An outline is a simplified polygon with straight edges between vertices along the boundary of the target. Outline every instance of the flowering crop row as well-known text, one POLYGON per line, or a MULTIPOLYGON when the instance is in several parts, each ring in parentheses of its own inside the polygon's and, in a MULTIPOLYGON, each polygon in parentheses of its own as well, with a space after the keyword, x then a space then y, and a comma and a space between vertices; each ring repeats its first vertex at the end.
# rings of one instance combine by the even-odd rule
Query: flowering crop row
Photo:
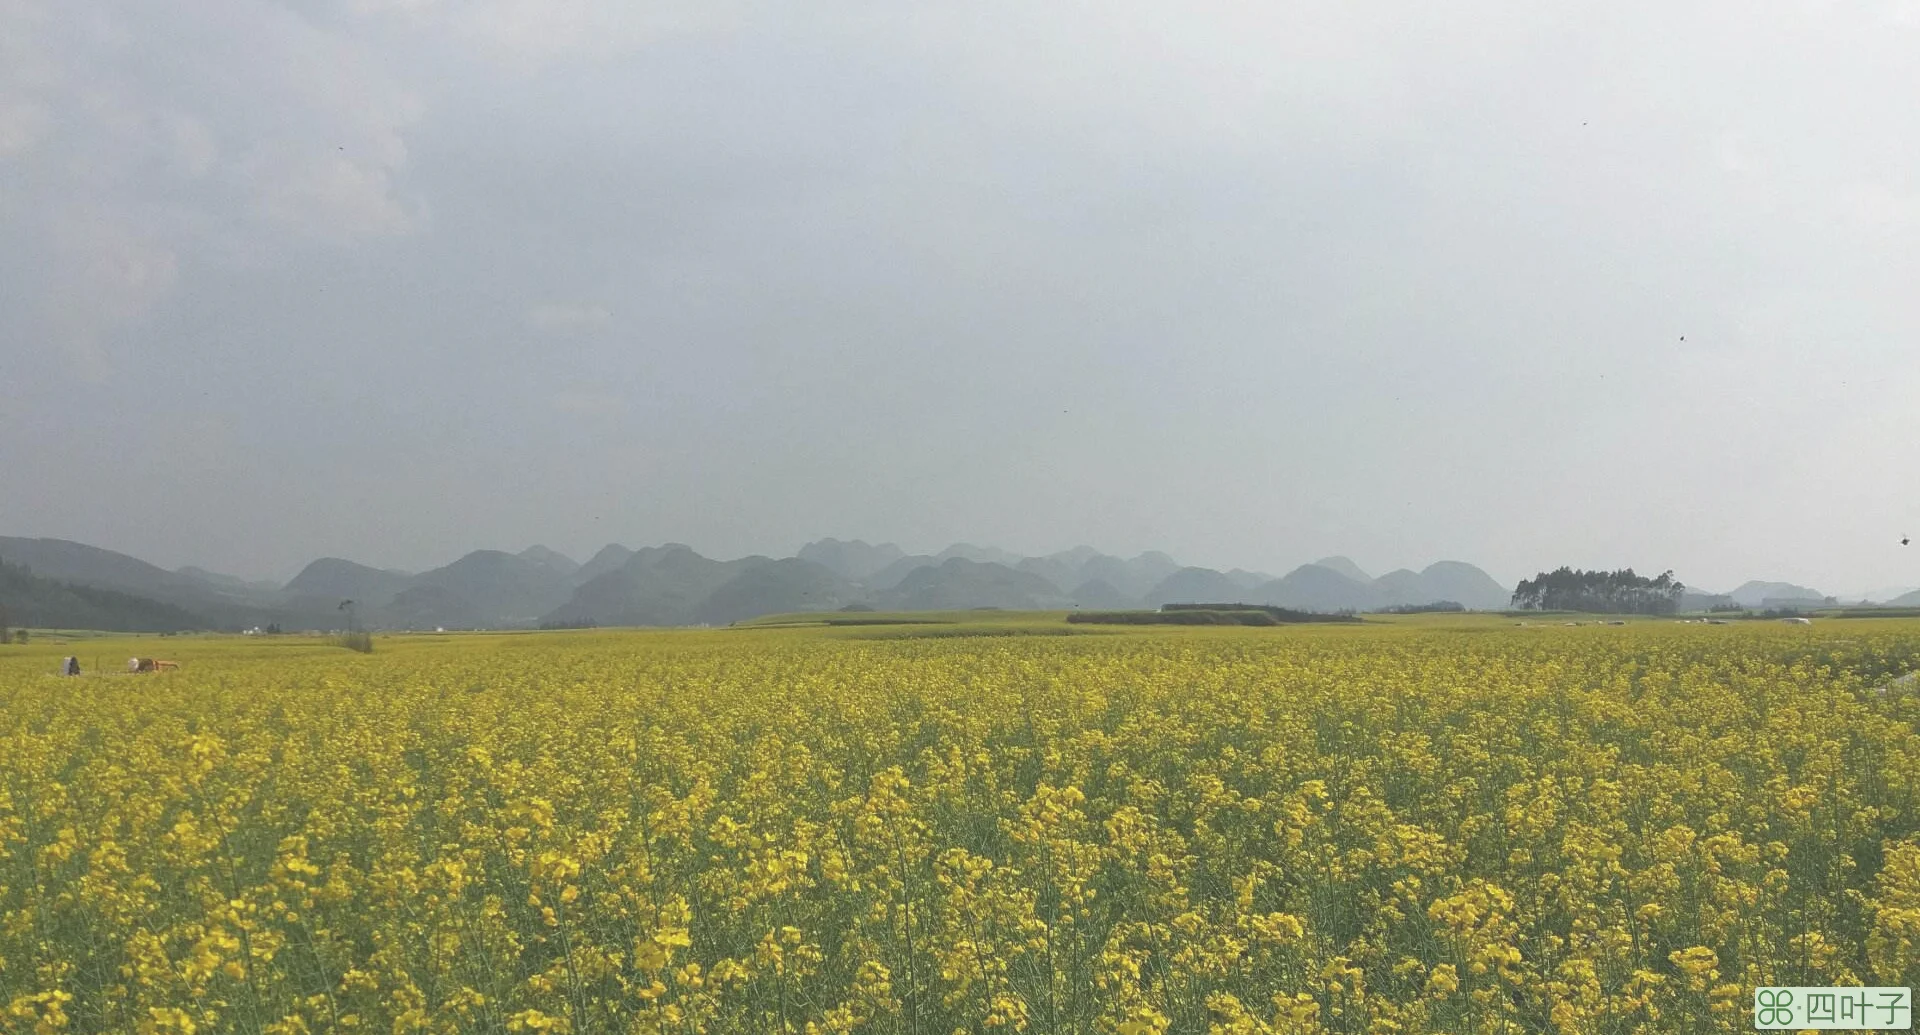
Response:
POLYGON ((0 1030, 111 1032, 979 1032, 1646 1032, 1743 1030, 1754 985, 1920 985, 1920 701, 1873 687, 1920 656, 1920 625, 1871 621, 1846 628, 1352 629, 878 640, 786 632, 508 636, 386 646, 377 654, 184 642, 177 676, 51 679, 30 659, 0 660, 0 1030))

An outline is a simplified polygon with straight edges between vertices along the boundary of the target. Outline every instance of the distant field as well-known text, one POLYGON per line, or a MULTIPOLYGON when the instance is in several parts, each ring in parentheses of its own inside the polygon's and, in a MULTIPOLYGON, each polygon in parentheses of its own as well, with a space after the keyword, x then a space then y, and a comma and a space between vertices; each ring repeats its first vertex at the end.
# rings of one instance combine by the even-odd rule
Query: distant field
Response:
POLYGON ((875 612, 803 612, 762 616, 737 623, 732 628, 754 628, 802 626, 831 627, 894 624, 995 624, 1000 625, 1057 623, 1063 621, 1067 611, 1011 611, 994 609, 951 611, 875 612))
POLYGON ((44 629, 34 628, 28 630, 30 642, 36 640, 62 642, 71 642, 77 640, 156 640, 178 638, 173 636, 163 637, 157 633, 135 634, 78 629, 44 629))
POLYGON ((0 647, 0 1030, 71 1032, 951 1032, 1194 1033, 1693 1032, 1746 1030, 1753 985, 1920 984, 1920 697, 1893 679, 1920 668, 1920 621, 1596 625, 1592 617, 1414 614, 1343 626, 1112 628, 1071 636, 1062 612, 780 616, 729 629, 378 636, 371 656, 292 636, 88 640, 109 665, 76 680, 51 675, 68 643, 0 647), (137 654, 178 660, 178 672, 131 676, 110 663, 137 654))

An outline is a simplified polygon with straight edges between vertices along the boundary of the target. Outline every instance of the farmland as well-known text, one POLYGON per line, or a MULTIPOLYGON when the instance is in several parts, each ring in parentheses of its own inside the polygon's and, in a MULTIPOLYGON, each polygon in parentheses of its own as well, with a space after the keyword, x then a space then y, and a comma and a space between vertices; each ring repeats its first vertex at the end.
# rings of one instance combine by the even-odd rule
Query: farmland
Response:
POLYGON ((991 615, 945 625, 782 626, 709 631, 386 637, 366 656, 303 640, 179 639, 165 645, 177 674, 50 676, 61 653, 151 654, 156 640, 0 650, 0 1030, 100 1032, 976 1032, 1644 1032, 1745 1030, 1754 985, 1920 985, 1920 698, 1875 688, 1920 665, 1920 622, 1516 628, 1511 621, 1439 616, 1344 626, 1068 631, 1055 619, 991 615))

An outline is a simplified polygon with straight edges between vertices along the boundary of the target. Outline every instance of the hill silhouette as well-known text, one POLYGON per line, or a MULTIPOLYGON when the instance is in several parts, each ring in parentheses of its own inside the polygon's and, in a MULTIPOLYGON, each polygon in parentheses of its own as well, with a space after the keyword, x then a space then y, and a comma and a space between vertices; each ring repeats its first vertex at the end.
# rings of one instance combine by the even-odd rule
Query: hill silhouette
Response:
POLYGON ((906 556, 903 550, 891 543, 872 545, 861 540, 843 541, 827 538, 806 544, 796 553, 796 558, 817 564, 843 579, 857 581, 864 580, 906 556))
POLYGON ((639 549, 618 569, 595 577, 577 588, 570 599, 547 616, 548 621, 569 622, 595 621, 602 625, 674 625, 697 624, 701 609, 714 592, 737 574, 746 562, 721 562, 704 557, 682 543, 639 549))
POLYGON ((1045 579, 995 562, 978 562, 959 556, 952 556, 938 565, 914 569, 894 588, 880 595, 877 602, 883 610, 956 610, 985 607, 1034 610, 1068 606, 1067 595, 1045 579))
MULTIPOLYGON (((573 590, 566 577, 547 564, 497 550, 477 550, 448 565, 417 575, 394 604, 413 608, 430 599, 458 603, 432 625, 531 625, 569 600, 573 590)), ((424 626, 435 613, 431 607, 411 620, 424 626)))
POLYGON ((29 568, 38 576, 80 586, 116 590, 190 610, 231 603, 235 594, 198 578, 164 569, 126 554, 61 539, 0 537, 0 561, 29 568))
POLYGON ((714 590, 696 612, 702 624, 725 624, 769 613, 836 610, 856 601, 859 589, 821 564, 796 557, 776 560, 756 558, 714 590))
POLYGON ((1247 588, 1220 571, 1200 567, 1186 567, 1172 573, 1153 586, 1144 596, 1146 603, 1154 607, 1177 603, 1192 603, 1228 599, 1244 593, 1247 588))
POLYGON ((185 609, 120 591, 39 578, 26 566, 0 562, 0 625, 19 627, 86 629, 125 632, 173 632, 203 627, 205 619, 185 609))
POLYGON ((1756 608, 1779 602, 1796 601, 1819 603, 1826 596, 1818 590, 1789 583, 1751 580, 1726 594, 1742 606, 1756 608))
POLYGON ((570 574, 570 580, 576 585, 580 585, 603 574, 619 569, 632 558, 634 551, 619 544, 607 544, 570 574))
POLYGON ((1095 578, 1082 583, 1073 589, 1069 596, 1074 606, 1086 610, 1119 610, 1139 607, 1142 603, 1140 598, 1128 596, 1103 579, 1095 578))
POLYGON ((1254 592, 1256 601, 1298 611, 1319 611, 1366 610, 1395 603, 1387 599, 1371 583, 1358 581, 1337 570, 1317 564, 1300 565, 1284 576, 1258 587, 1254 592))
POLYGON ((289 598, 310 598, 320 604, 351 599, 370 609, 384 606, 410 585, 413 577, 407 573, 378 569, 340 558, 327 557, 312 562, 284 586, 283 594, 289 598))
POLYGON ((1080 579, 1104 581, 1127 596, 1138 599, 1146 597, 1155 587, 1183 567, 1168 555, 1155 551, 1147 551, 1128 559, 1103 555, 1090 558, 1081 565, 1078 574, 1080 579))
POLYGON ((1314 564, 1320 567, 1331 569, 1358 584, 1365 585, 1374 582, 1373 577, 1368 575, 1353 561, 1343 556, 1334 556, 1317 560, 1314 564))
POLYGON ((569 579, 581 567, 579 563, 559 552, 545 546, 536 544, 520 552, 518 556, 553 573, 562 579, 569 579))
POLYGON ((247 580, 189 565, 174 570, 176 574, 190 578, 221 591, 246 596, 277 594, 281 588, 279 584, 269 581, 247 580))
POLYGON ((1431 564, 1420 573, 1419 590, 1412 596, 1426 598, 1395 600, 1395 604, 1423 604, 1444 601, 1457 602, 1470 609, 1498 610, 1506 607, 1511 599, 1511 591, 1498 583, 1476 566, 1464 562, 1443 560, 1431 564))

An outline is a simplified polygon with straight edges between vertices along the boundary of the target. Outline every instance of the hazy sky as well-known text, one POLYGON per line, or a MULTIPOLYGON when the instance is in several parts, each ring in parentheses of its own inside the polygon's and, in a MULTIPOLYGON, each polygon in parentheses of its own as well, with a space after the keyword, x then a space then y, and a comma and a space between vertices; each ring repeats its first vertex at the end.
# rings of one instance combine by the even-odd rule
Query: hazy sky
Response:
POLYGON ((964 539, 1022 551, 1163 549, 1189 563, 1281 569, 1336 551, 1373 570, 1464 558, 1507 580, 1556 564, 1664 569, 1712 589, 1763 576, 1841 590, 1920 582, 1920 495, 1920 1, 1659 3, 664 3, 617 0, 0 0, 0 533, 74 538, 152 559, 282 579, 323 553, 419 570, 473 548, 686 542, 715 555, 788 552, 819 535, 889 539, 917 551, 964 539))

